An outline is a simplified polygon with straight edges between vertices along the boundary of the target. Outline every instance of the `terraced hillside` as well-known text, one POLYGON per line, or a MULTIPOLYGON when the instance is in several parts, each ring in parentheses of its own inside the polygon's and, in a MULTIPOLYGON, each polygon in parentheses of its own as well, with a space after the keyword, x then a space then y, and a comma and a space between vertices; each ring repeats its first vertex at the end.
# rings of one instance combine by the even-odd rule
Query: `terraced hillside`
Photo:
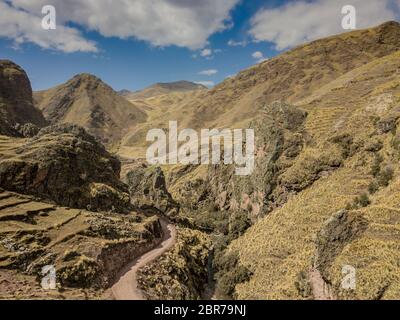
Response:
MULTIPOLYGON (((299 47, 245 71, 202 94, 195 100, 169 112, 164 119, 161 115, 155 120, 167 126, 168 118, 178 120, 182 127, 200 128, 249 127, 256 129, 256 163, 254 173, 249 177, 234 177, 231 166, 177 166, 164 168, 168 189, 173 197, 180 205, 180 213, 197 227, 214 233, 224 240, 214 242, 216 250, 217 291, 234 298, 249 299, 320 299, 321 283, 328 288, 333 297, 341 299, 388 299, 400 296, 398 228, 399 203, 397 202, 399 178, 400 70, 400 25, 393 21, 374 28, 348 33, 316 41, 299 47), (342 287, 344 266, 352 266, 356 271, 356 288, 348 290, 342 287), (253 225, 246 231, 248 224, 249 218, 253 225)), ((154 281, 154 273, 149 281, 154 281)))
POLYGON ((68 298, 75 298, 100 297, 113 282, 116 276, 123 266, 153 246, 160 239, 160 227, 157 217, 148 218, 136 212, 124 215, 112 213, 98 213, 58 206, 30 197, 6 191, 0 189, 0 298, 68 298), (57 290, 46 290, 40 286, 42 268, 48 265, 55 266, 59 286, 57 290))
POLYGON ((400 115, 400 52, 395 52, 356 69, 348 73, 331 83, 300 107, 308 111, 305 129, 310 140, 295 164, 284 173, 285 178, 294 181, 307 178, 307 161, 303 154, 312 154, 317 159, 330 148, 331 141, 343 147, 344 162, 333 172, 327 172, 309 187, 292 196, 283 207, 273 211, 253 226, 241 237, 233 243, 231 248, 239 252, 242 263, 250 268, 254 273, 249 282, 236 286, 238 298, 269 299, 273 298, 284 299, 312 298, 313 294, 309 272, 315 268, 320 271, 324 279, 332 288, 338 298, 361 299, 390 299, 400 296, 400 287, 398 263, 400 257, 398 235, 400 204, 398 198, 399 171, 398 127, 400 115), (348 264, 357 270, 357 285, 355 290, 344 290, 341 284, 343 279, 342 268, 348 264))

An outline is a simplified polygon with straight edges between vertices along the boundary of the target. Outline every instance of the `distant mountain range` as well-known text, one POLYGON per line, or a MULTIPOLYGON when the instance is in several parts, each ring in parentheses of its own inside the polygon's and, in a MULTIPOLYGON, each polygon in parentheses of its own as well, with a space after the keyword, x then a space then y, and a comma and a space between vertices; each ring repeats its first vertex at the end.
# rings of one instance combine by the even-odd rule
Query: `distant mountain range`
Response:
POLYGON ((204 90, 208 88, 203 85, 187 81, 176 81, 178 82, 164 83, 157 83, 151 86, 139 91, 132 92, 128 90, 123 90, 119 92, 119 94, 130 100, 136 100, 145 99, 162 95, 173 93, 194 91, 195 90, 204 90))

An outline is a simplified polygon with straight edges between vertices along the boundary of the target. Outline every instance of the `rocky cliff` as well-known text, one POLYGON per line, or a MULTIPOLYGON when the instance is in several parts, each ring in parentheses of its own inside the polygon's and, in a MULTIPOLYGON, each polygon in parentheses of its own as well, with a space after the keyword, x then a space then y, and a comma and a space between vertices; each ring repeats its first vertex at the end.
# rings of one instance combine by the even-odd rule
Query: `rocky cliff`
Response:
POLYGON ((30 82, 24 70, 13 62, 6 60, 0 60, 0 134, 16 136, 31 136, 37 132, 39 128, 45 126, 46 122, 41 112, 34 107, 32 97, 32 91, 30 82))

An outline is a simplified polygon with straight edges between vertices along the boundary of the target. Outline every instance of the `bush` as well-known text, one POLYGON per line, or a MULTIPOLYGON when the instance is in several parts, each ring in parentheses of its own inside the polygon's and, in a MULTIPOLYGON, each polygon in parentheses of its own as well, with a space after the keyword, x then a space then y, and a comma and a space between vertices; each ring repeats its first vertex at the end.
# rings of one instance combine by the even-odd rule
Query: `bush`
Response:
POLYGON ((383 158, 378 153, 375 157, 375 160, 372 166, 371 173, 374 177, 377 177, 379 174, 381 170, 381 163, 383 162, 383 158))
POLYGON ((379 186, 385 187, 388 186, 390 182, 393 178, 394 174, 394 170, 390 167, 387 167, 380 171, 380 172, 377 178, 379 186))
POLYGON ((217 285, 216 290, 219 297, 225 299, 233 299, 236 285, 244 282, 249 280, 252 274, 248 269, 240 264, 238 255, 236 252, 225 254, 221 251, 220 254, 216 256, 214 262, 215 266, 218 270, 216 275, 217 281, 217 285))
POLYGON ((364 193, 354 199, 353 202, 354 203, 348 203, 346 207, 346 210, 355 210, 360 208, 367 207, 371 202, 367 193, 364 193))
POLYGON ((368 187, 368 190, 370 194, 373 194, 377 192, 379 188, 379 186, 377 182, 373 181, 373 183, 372 181, 368 187))
POLYGON ((371 202, 367 193, 363 193, 363 194, 356 198, 355 200, 355 204, 359 207, 367 207, 371 202))
POLYGON ((331 142, 339 145, 342 149, 342 154, 344 158, 346 158, 350 156, 354 150, 352 150, 353 148, 353 137, 348 134, 342 134, 334 137, 330 140, 331 142))
POLYGON ((251 221, 250 221, 246 212, 238 212, 232 213, 230 220, 230 224, 228 227, 228 240, 229 242, 234 240, 241 236, 251 225, 251 221))

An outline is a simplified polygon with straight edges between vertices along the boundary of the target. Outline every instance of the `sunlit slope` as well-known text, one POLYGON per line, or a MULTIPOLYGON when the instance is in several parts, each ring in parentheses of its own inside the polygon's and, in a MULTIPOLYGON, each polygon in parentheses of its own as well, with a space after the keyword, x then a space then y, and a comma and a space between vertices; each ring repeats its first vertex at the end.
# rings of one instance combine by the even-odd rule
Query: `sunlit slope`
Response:
POLYGON ((309 187, 292 196, 284 206, 274 211, 254 225, 241 237, 233 243, 232 248, 240 253, 241 261, 255 273, 249 282, 238 285, 236 289, 239 298, 271 299, 312 298, 308 276, 310 269, 317 268, 332 287, 337 298, 375 299, 398 298, 400 291, 399 264, 400 259, 399 234, 400 209, 399 194, 398 162, 400 157, 398 125, 400 116, 400 52, 376 59, 371 62, 345 74, 329 84, 314 92, 311 98, 297 104, 308 112, 305 128, 310 140, 294 165, 285 172, 283 178, 292 181, 306 179, 309 154, 318 161, 313 162, 316 166, 322 154, 333 153, 332 142, 342 147, 345 161, 336 171, 321 174, 321 178, 309 187), (345 290, 341 287, 342 269, 345 265, 353 266, 357 272, 356 290, 345 290), (347 208, 345 221, 332 229, 332 220, 336 219, 337 212, 347 208), (362 228, 358 225, 346 225, 347 221, 360 221, 362 228))
POLYGON ((34 93, 36 104, 42 111, 48 121, 52 123, 72 123, 85 127, 88 131, 110 147, 113 147, 118 144, 123 135, 136 125, 146 120, 146 114, 137 107, 118 94, 110 87, 98 78, 89 74, 81 74, 76 76, 66 83, 48 90, 34 93))
MULTIPOLYGON (((390 22, 372 29, 356 31, 312 42, 294 49, 239 73, 236 77, 226 80, 210 90, 182 95, 168 95, 142 100, 143 104, 148 110, 149 118, 145 125, 136 128, 128 133, 122 141, 120 153, 126 156, 131 157, 139 155, 144 157, 145 136, 148 128, 162 128, 167 127, 170 120, 177 120, 180 128, 220 128, 229 127, 244 128, 255 117, 262 106, 276 100, 282 100, 295 104, 312 96, 346 73, 374 60, 392 53, 400 48, 400 28, 398 23, 390 22)), ((342 113, 345 109, 338 109, 337 112, 342 113)))

